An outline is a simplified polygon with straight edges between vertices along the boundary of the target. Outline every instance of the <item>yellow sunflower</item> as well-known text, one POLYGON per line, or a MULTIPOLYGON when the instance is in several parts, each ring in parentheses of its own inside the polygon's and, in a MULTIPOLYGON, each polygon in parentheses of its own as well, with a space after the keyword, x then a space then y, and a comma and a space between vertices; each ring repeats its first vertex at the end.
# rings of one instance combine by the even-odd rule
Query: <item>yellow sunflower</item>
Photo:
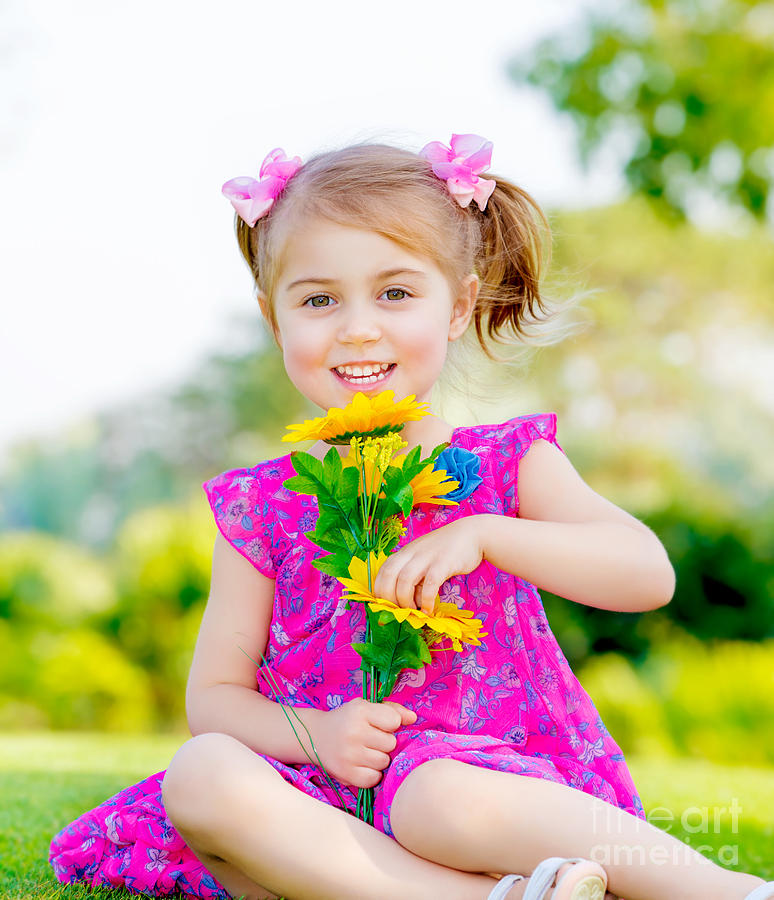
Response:
POLYGON ((369 606, 375 613, 384 610, 389 612, 399 621, 408 621, 413 628, 418 629, 426 626, 442 636, 447 636, 451 638, 453 649, 457 651, 462 650, 462 642, 477 646, 481 643, 480 638, 488 633, 481 632, 482 620, 472 618, 473 611, 458 608, 456 605, 437 601, 432 615, 414 608, 405 608, 384 599, 377 598, 369 602, 369 606))
MULTIPOLYGON (((442 469, 434 469, 432 462, 419 472, 410 482, 414 497, 414 504, 427 503, 441 505, 458 505, 457 501, 445 499, 443 495, 450 493, 459 487, 459 482, 449 478, 448 473, 442 469)), ((392 464, 395 465, 397 461, 393 460, 392 464)))
POLYGON ((386 390, 375 396, 370 396, 358 391, 350 403, 343 408, 332 407, 325 416, 286 426, 289 433, 282 437, 282 441, 293 442, 304 440, 322 440, 328 443, 347 444, 353 435, 381 436, 390 431, 400 431, 406 422, 421 419, 429 413, 428 403, 416 401, 413 394, 395 403, 393 390, 386 390))
MULTIPOLYGON (((407 621, 416 630, 426 626, 438 634, 450 637, 454 651, 462 650, 462 642, 476 646, 480 645, 480 638, 488 633, 481 632, 482 620, 472 618, 473 611, 458 608, 455 604, 442 602, 436 594, 433 612, 428 614, 419 609, 401 607, 396 603, 375 596, 369 588, 367 565, 365 561, 356 557, 351 560, 349 568, 350 578, 339 577, 339 581, 345 586, 344 599, 367 602, 373 612, 386 611, 390 613, 400 622, 407 621)), ((377 573, 386 560, 388 555, 382 553, 376 554, 370 553, 372 584, 377 573)))

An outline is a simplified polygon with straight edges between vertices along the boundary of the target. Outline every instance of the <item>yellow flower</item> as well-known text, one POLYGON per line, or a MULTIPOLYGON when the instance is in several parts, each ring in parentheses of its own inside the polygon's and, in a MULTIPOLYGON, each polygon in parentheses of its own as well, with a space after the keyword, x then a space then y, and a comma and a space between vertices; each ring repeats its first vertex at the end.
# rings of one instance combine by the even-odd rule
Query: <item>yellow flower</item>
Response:
MULTIPOLYGON (((353 557, 348 568, 350 578, 339 577, 338 580, 342 582, 350 595, 347 599, 363 600, 375 598, 369 587, 368 574, 368 566, 366 562, 358 557, 353 557)), ((386 560, 388 555, 380 552, 375 555, 372 551, 369 556, 372 585, 379 570, 386 560)))
MULTIPOLYGON (((427 503, 441 505, 458 505, 457 501, 444 499, 443 495, 450 493, 459 487, 459 483, 455 479, 450 479, 446 471, 441 469, 435 470, 431 462, 410 481, 414 496, 413 504, 427 503)), ((392 461, 393 465, 397 464, 397 459, 392 461)))
POLYGON ((406 422, 421 419, 429 413, 427 402, 416 402, 413 394, 397 402, 394 401, 394 391, 386 390, 373 397, 360 392, 356 393, 352 401, 343 408, 331 407, 326 416, 287 426, 289 432, 281 439, 286 442, 317 439, 330 443, 347 444, 353 434, 379 436, 391 431, 400 431, 406 422))
MULTIPOLYGON (((367 602, 373 612, 386 611, 390 613, 400 622, 407 621, 415 629, 427 627, 437 634, 450 637, 454 651, 462 650, 462 642, 478 646, 481 638, 488 633, 481 632, 482 620, 472 618, 473 611, 458 608, 455 604, 442 602, 436 594, 433 612, 429 614, 413 607, 405 608, 383 598, 376 597, 368 586, 367 563, 355 556, 351 561, 349 568, 350 578, 339 577, 339 581, 345 586, 344 599, 367 602)), ((376 574, 387 559, 387 555, 382 553, 376 554, 371 553, 371 584, 375 580, 376 574)))
POLYGON ((396 537, 400 539, 406 534, 407 530, 397 515, 391 515, 385 521, 385 527, 383 537, 383 541, 388 541, 396 537))
POLYGON ((481 632, 482 620, 472 618, 473 614, 471 610, 461 609, 454 605, 437 600, 433 613, 429 614, 414 608, 404 608, 384 599, 378 598, 368 603, 369 607, 376 612, 383 610, 391 612, 398 621, 408 621, 416 630, 426 626, 436 633, 451 638, 453 649, 457 651, 462 649, 462 642, 476 646, 481 644, 480 638, 488 633, 481 632))
MULTIPOLYGON (((407 446, 406 442, 402 440, 396 432, 390 432, 386 436, 378 437, 351 437, 350 442, 350 451, 342 461, 343 467, 358 467, 363 466, 365 473, 365 482, 369 494, 373 494, 381 483, 381 478, 377 471, 384 473, 390 465, 402 465, 405 456, 401 457, 392 457, 396 451, 407 446)), ((362 492, 362 478, 358 481, 360 494, 362 492)), ((379 496, 384 498, 385 494, 381 492, 379 496)))

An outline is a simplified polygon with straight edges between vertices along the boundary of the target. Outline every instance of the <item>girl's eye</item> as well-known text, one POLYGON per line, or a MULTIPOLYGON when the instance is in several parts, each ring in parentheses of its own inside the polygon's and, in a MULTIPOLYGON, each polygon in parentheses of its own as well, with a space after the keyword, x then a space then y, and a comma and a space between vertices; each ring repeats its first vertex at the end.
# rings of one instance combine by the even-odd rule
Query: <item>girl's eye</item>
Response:
POLYGON ((397 288, 390 288, 392 289, 387 289, 384 293, 390 301, 398 301, 403 299, 407 296, 407 292, 405 290, 397 288), (401 296, 394 296, 399 295, 401 296))
MULTIPOLYGON (((306 299, 303 305, 305 305, 320 309, 328 308, 331 304, 327 302, 332 300, 331 296, 322 294, 320 295, 314 295, 306 299)), ((399 302, 403 300, 408 296, 408 292, 403 289, 397 288, 391 288, 385 290, 382 295, 386 297, 388 301, 395 302, 399 302)))
POLYGON ((309 305, 315 308, 327 308, 327 304, 318 304, 313 301, 321 300, 323 301, 332 299, 327 295, 315 295, 310 297, 305 301, 304 305, 309 305))

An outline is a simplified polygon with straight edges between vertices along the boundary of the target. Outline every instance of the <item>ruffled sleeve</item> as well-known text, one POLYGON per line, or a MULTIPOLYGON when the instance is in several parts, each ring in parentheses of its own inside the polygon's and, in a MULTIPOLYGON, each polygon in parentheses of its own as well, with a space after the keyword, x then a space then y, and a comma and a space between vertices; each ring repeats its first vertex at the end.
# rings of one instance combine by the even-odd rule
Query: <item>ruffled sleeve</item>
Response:
POLYGON ((276 576, 276 566, 273 553, 274 523, 270 505, 262 490, 261 481, 257 468, 227 471, 202 484, 219 530, 225 539, 260 572, 273 580, 276 576))
POLYGON ((515 417, 504 424, 500 444, 501 464, 500 469, 502 491, 505 502, 505 511, 507 515, 517 516, 519 511, 518 476, 520 461, 532 445, 536 439, 543 439, 552 443, 560 450, 564 452, 557 439, 557 414, 552 412, 515 417))

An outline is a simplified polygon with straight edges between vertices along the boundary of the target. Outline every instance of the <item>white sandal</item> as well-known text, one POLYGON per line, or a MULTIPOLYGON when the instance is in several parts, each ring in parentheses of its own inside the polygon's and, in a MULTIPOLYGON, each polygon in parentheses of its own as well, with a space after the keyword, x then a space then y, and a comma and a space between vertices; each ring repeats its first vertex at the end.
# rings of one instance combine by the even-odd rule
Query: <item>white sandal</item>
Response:
POLYGON ((745 900, 772 900, 774 897, 774 881, 769 881, 757 887, 746 896, 745 900))
MULTIPOLYGON (((568 859, 550 858, 540 863, 533 872, 527 889, 522 900, 544 900, 546 890, 550 885, 556 872, 565 862, 588 862, 579 858, 568 859), (550 872, 551 878, 540 886, 534 879, 542 869, 543 882, 550 872)), ((555 893, 570 874, 575 874, 575 865, 571 871, 566 873, 554 889, 551 900, 595 900, 604 898, 606 890, 606 876, 600 889, 594 877, 581 876, 579 880, 576 874, 575 883, 565 886, 573 892, 567 895, 566 891, 560 896, 555 893), (586 889, 586 895, 580 892, 586 889)), ((503 877, 491 892, 487 900, 505 900, 511 887, 520 880, 524 880, 524 876, 511 874, 503 877)), ((745 900, 774 900, 774 881, 769 881, 757 887, 745 897, 745 900)))
POLYGON ((524 876, 515 874, 509 874, 501 878, 488 896, 487 900, 505 900, 508 892, 513 885, 520 880, 524 880, 524 876))
MULTIPOLYGON (((531 875, 522 900, 563 900, 604 900, 607 886, 607 875, 602 866, 595 862, 581 858, 569 858, 551 857, 540 862, 531 875), (559 880, 549 896, 548 892, 559 869, 566 863, 576 863, 559 880)), ((491 892, 487 900, 505 900, 510 889, 516 882, 523 880, 524 876, 511 874, 503 877, 491 892)), ((768 900, 763 895, 754 897, 752 895, 746 900, 768 900)))

